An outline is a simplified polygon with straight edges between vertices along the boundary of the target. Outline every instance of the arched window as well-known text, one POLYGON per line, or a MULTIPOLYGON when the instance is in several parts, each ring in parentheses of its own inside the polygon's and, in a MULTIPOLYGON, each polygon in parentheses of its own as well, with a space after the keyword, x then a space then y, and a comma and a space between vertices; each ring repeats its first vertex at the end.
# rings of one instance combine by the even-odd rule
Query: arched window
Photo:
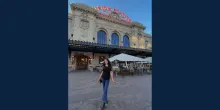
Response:
POLYGON ((111 44, 114 45, 119 45, 119 38, 117 34, 115 33, 113 33, 111 37, 111 44))
POLYGON ((130 43, 129 38, 126 34, 124 37, 123 35, 123 46, 128 47, 130 47, 130 43))
POLYGON ((106 44, 106 38, 107 40, 106 32, 102 30, 100 30, 99 32, 98 30, 97 37, 97 43, 104 44, 106 44))

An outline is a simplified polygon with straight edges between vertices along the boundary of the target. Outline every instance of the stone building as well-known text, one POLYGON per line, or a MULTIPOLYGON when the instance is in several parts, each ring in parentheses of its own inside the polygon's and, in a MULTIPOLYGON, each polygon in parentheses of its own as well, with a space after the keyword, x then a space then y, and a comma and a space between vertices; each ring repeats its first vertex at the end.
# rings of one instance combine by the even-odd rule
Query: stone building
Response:
POLYGON ((149 34, 143 32, 147 28, 141 24, 137 22, 133 22, 122 12, 120 12, 116 9, 112 9, 109 7, 91 7, 87 5, 79 3, 71 3, 71 9, 72 13, 68 15, 68 29, 69 51, 68 57, 69 61, 69 67, 73 68, 74 70, 79 69, 90 69, 98 64, 102 61, 104 57, 109 57, 120 53, 124 53, 142 57, 151 56, 152 54, 151 47, 152 49, 152 36, 149 34), (103 13, 99 12, 103 10, 103 13))

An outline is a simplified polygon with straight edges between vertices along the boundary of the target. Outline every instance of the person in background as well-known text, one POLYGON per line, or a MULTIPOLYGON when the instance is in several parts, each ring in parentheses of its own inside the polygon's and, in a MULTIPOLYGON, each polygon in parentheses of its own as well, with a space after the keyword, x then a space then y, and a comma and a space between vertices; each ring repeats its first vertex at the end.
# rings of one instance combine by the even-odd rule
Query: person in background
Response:
POLYGON ((98 82, 102 83, 103 85, 103 91, 102 100, 103 104, 102 109, 106 108, 105 107, 105 104, 108 104, 107 95, 108 97, 108 88, 110 80, 111 77, 112 82, 113 82, 115 83, 113 74, 112 67, 110 62, 106 57, 104 60, 103 67, 103 71, 102 69, 101 73, 98 78, 98 82))

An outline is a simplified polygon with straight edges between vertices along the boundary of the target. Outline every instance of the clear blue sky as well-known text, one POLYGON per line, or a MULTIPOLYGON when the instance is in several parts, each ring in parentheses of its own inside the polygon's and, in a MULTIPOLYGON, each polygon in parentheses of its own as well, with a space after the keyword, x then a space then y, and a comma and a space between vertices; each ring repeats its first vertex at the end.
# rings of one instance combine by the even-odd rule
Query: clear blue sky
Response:
MULTIPOLYGON (((145 26, 146 26, 145 33, 153 34, 152 33, 152 0, 69 0, 69 3, 82 3, 86 4, 90 6, 108 6, 112 8, 116 8, 121 11, 125 13, 128 17, 129 16, 132 21, 137 21, 141 23, 145 26)), ((70 14, 70 7, 68 10, 70 14)))

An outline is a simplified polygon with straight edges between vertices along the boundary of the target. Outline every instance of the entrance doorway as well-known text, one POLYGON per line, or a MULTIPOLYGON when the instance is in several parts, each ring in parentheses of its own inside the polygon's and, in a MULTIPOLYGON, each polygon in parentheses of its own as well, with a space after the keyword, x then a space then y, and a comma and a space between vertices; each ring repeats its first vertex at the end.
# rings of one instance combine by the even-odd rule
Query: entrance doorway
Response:
POLYGON ((84 70, 88 69, 88 59, 89 61, 88 56, 82 54, 78 54, 77 56, 76 54, 76 69, 79 70, 84 70))

